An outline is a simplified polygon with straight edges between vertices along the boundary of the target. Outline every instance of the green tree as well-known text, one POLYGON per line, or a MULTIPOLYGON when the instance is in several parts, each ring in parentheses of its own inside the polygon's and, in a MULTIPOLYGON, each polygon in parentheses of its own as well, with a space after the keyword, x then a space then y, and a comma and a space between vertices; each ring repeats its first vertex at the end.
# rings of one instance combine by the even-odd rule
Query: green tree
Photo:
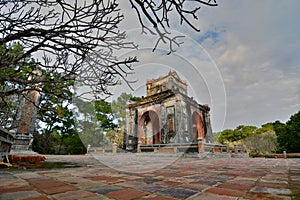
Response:
POLYGON ((226 130, 221 131, 219 134, 218 142, 222 144, 222 143, 229 142, 237 141, 237 137, 235 136, 234 131, 230 129, 226 129, 226 130))
POLYGON ((250 126, 240 125, 233 130, 231 129, 227 129, 223 131, 222 130, 219 134, 219 139, 217 140, 221 143, 228 142, 233 142, 244 141, 246 137, 254 135, 258 134, 257 133, 258 128, 254 126, 250 126))
POLYGON ((131 94, 126 93, 122 93, 117 99, 118 100, 113 100, 111 104, 112 110, 115 116, 118 121, 119 127, 123 126, 125 125, 126 111, 126 106, 128 101, 133 101, 137 102, 141 101, 141 98, 139 97, 135 97, 131 94))
POLYGON ((128 101, 132 98, 133 98, 131 94, 123 93, 116 99, 118 100, 113 100, 111 106, 112 106, 112 110, 114 113, 117 119, 118 119, 119 125, 124 125, 125 121, 126 113, 126 105, 128 101))
POLYGON ((74 98, 73 102, 77 109, 79 109, 75 112, 76 114, 76 127, 79 134, 79 136, 81 140, 86 147, 90 145, 94 147, 102 147, 108 143, 105 139, 104 132, 103 128, 101 128, 101 122, 98 121, 96 116, 95 107, 95 103, 90 101, 85 101, 79 98, 74 98))
POLYGON ((8 66, 5 68, 1 68, 1 64, 0 67, 1 71, 0 75, 0 125, 3 127, 10 129, 14 129, 16 124, 15 121, 17 117, 18 113, 18 105, 20 104, 23 93, 27 91, 25 87, 23 82, 27 80, 31 75, 32 78, 36 66, 34 60, 30 56, 26 57, 22 57, 24 53, 24 47, 19 43, 14 43, 6 45, 0 45, 0 63, 3 63, 8 66), (19 58, 21 65, 13 65, 12 61, 19 58), (23 88, 21 95, 14 92, 21 89, 19 88, 23 88), (19 79, 18 84, 13 84, 13 81, 19 79), (10 91, 9 95, 3 95, 9 92, 10 91), (1 81, 2 80, 7 80, 5 81, 1 81))
POLYGON ((258 129, 257 130, 255 135, 248 136, 245 140, 245 143, 247 147, 250 154, 262 154, 266 155, 267 154, 276 152, 277 148, 277 137, 274 128, 273 123, 269 122, 269 123, 264 124, 258 129))
POLYGON ((300 110, 299 112, 291 116, 289 120, 288 120, 286 124, 282 123, 279 121, 274 122, 274 128, 277 136, 278 146, 278 151, 280 152, 284 151, 289 152, 299 152, 300 150, 300 110))
POLYGON ((113 143, 117 144, 118 147, 121 148, 123 147, 123 141, 124 133, 121 131, 117 129, 115 129, 108 131, 106 134, 107 139, 113 144, 115 144, 113 143))
POLYGON ((97 120, 100 122, 100 126, 105 130, 111 130, 117 127, 117 125, 113 122, 114 120, 114 115, 112 111, 111 103, 107 102, 103 100, 96 100, 94 103, 95 107, 95 111, 97 120))
MULTIPOLYGON (((76 120, 75 122, 73 111, 70 109, 71 101, 73 94, 70 89, 73 85, 73 81, 67 81, 59 83, 59 87, 55 87, 48 83, 42 84, 43 89, 40 93, 40 100, 37 118, 38 122, 42 125, 38 128, 39 132, 35 134, 35 138, 38 138, 39 140, 33 144, 33 150, 42 153, 49 153, 64 154, 69 153, 67 149, 70 148, 76 148, 67 142, 70 141, 75 141, 78 137, 78 133, 76 127, 76 120)), ((75 145, 79 149, 84 149, 84 145, 78 140, 75 145)), ((56 74, 58 76, 60 75, 56 74)))

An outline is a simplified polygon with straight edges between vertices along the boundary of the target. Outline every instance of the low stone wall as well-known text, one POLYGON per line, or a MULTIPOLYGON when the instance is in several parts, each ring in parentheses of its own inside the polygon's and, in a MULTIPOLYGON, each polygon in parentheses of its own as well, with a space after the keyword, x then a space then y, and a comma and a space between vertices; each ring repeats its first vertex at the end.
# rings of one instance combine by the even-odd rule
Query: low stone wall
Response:
POLYGON ((226 145, 202 142, 202 138, 199 138, 197 144, 196 142, 190 143, 183 143, 163 144, 149 144, 147 145, 139 143, 138 145, 137 152, 140 153, 146 152, 163 153, 197 153, 205 152, 218 153, 226 153, 243 154, 247 153, 245 147, 235 145, 234 148, 230 148, 226 145))
POLYGON ((45 156, 39 155, 8 155, 9 163, 11 163, 13 167, 26 167, 33 168, 41 166, 44 162, 46 158, 45 156))
POLYGON ((257 156, 252 156, 254 157, 258 157, 273 158, 300 158, 300 153, 287 153, 283 152, 282 154, 269 154, 257 156))

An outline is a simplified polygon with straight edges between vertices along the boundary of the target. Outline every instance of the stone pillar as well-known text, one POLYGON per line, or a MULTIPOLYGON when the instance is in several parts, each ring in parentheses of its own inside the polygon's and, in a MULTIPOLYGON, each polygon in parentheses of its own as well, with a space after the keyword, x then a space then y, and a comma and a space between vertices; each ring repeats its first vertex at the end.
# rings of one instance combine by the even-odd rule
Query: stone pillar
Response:
POLYGON ((142 142, 140 141, 138 141, 137 152, 137 153, 141 153, 141 146, 142 142))
POLYGON ((89 143, 87 146, 87 155, 90 151, 91 145, 89 143))
POLYGON ((224 145, 226 145, 226 151, 228 154, 229 150, 229 147, 227 142, 225 142, 224 145))
POLYGON ((113 143, 112 148, 112 153, 117 153, 117 144, 115 143, 113 143))
POLYGON ((237 144, 234 144, 234 153, 238 153, 238 149, 237 144))
POLYGON ((283 156, 286 160, 287 156, 286 151, 283 151, 283 156))
POLYGON ((198 150, 199 154, 200 152, 204 152, 204 148, 203 139, 204 138, 200 137, 196 140, 198 140, 198 150))
POLYGON ((134 123, 133 138, 133 152, 136 152, 138 144, 139 137, 138 134, 139 136, 138 131, 139 131, 138 128, 138 111, 139 110, 135 109, 134 114, 134 123))

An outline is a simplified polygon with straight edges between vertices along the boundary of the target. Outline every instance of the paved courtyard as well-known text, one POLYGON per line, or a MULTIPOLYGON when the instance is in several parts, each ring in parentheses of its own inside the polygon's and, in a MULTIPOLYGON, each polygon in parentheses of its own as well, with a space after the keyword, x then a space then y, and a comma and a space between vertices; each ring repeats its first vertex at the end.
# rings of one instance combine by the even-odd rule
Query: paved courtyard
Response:
POLYGON ((58 199, 79 199, 83 200, 108 199, 128 200, 132 199, 161 200, 183 199, 202 200, 261 199, 300 199, 300 159, 231 158, 214 158, 208 159, 186 158, 180 158, 165 156, 143 156, 135 154, 113 154, 94 156, 90 155, 74 156, 47 156, 47 162, 70 162, 76 168, 30 169, 0 169, 0 199, 28 199, 35 200, 58 199))

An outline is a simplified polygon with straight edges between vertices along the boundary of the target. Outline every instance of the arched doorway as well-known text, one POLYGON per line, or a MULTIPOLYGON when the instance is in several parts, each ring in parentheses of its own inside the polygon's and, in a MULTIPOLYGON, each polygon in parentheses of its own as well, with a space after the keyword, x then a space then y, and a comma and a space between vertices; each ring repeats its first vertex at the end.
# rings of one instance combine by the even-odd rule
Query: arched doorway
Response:
POLYGON ((161 142, 161 136, 160 132, 159 119, 157 113, 154 111, 146 111, 142 116, 139 123, 140 125, 139 136, 139 140, 144 144, 156 144, 161 142))
POLYGON ((193 112, 192 119, 192 125, 193 137, 193 141, 196 142, 199 137, 202 137, 204 141, 204 132, 203 121, 201 116, 198 112, 194 111, 196 112, 193 112))

